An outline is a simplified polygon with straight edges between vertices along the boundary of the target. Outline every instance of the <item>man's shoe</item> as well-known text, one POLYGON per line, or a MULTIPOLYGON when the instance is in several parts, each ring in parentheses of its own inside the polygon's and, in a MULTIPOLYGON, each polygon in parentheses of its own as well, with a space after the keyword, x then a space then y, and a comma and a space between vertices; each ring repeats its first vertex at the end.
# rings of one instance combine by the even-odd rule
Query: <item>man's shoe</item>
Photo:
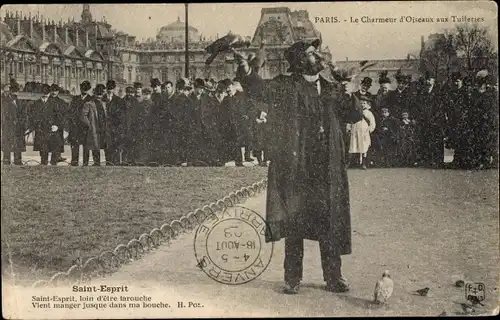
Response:
POLYGON ((350 286, 347 282, 347 280, 343 278, 338 278, 340 279, 335 280, 332 282, 327 283, 326 288, 326 290, 331 292, 338 293, 347 292, 350 290, 350 286))
POLYGON ((285 288, 284 286, 283 292, 286 294, 298 294, 299 292, 300 287, 300 283, 294 284, 285 283, 285 288))
POLYGON ((68 159, 67 158, 59 157, 57 160, 57 162, 64 162, 68 159))

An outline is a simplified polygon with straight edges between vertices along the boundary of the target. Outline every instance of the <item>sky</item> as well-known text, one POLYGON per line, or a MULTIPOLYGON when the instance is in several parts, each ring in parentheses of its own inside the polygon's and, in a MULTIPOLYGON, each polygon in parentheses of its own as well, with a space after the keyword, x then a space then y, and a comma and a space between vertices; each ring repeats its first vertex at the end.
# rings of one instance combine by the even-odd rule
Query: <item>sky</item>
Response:
MULTIPOLYGON (((395 59, 406 58, 408 53, 419 53, 421 36, 427 37, 430 33, 439 32, 446 28, 453 28, 452 16, 484 19, 478 25, 489 27, 495 42, 498 36, 497 20, 498 10, 495 2, 487 1, 432 1, 424 2, 400 1, 398 2, 346 2, 340 3, 314 2, 234 3, 197 3, 189 4, 189 24, 198 29, 200 33, 208 38, 224 35, 229 31, 245 36, 252 36, 260 18, 262 8, 277 7, 288 7, 292 10, 308 10, 310 19, 322 35, 323 43, 329 47, 335 60, 343 60, 386 59, 395 59), (397 23, 361 23, 349 22, 363 17, 382 18, 397 18, 397 23), (400 16, 419 18, 433 18, 434 22, 410 23, 399 23, 400 16), (337 17, 340 23, 318 23, 321 17, 337 17), (449 22, 437 22, 438 17, 447 17, 449 22)), ((184 22, 184 4, 149 4, 91 4, 91 12, 94 19, 100 20, 104 16, 115 29, 134 35, 139 39, 154 38, 158 29, 180 18, 184 22)), ((22 4, 1 6, 1 17, 5 15, 6 10, 15 10, 33 14, 38 13, 52 20, 67 19, 73 17, 79 22, 82 9, 82 4, 22 4)))

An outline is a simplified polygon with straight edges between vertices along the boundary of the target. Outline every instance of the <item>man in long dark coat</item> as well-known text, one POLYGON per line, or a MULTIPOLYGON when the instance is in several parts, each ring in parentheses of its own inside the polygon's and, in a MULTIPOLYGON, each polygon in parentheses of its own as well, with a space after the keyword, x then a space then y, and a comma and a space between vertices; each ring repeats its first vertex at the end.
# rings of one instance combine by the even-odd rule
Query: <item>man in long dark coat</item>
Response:
POLYGON ((274 100, 268 116, 268 122, 273 133, 270 137, 270 164, 268 178, 266 217, 268 228, 266 235, 268 242, 277 241, 285 236, 285 293, 297 293, 302 279, 303 240, 307 239, 319 241, 324 279, 328 290, 334 292, 344 292, 350 289, 341 272, 341 255, 351 254, 351 233, 349 191, 343 136, 340 117, 346 113, 338 99, 341 89, 339 83, 331 83, 318 74, 324 67, 317 49, 320 44, 320 39, 300 41, 294 44, 286 51, 285 55, 290 65, 291 76, 278 76, 271 85, 273 94, 262 97, 270 96, 274 100))
POLYGON ((221 108, 226 93, 224 85, 220 83, 212 94, 207 94, 205 97, 205 101, 201 106, 201 116, 200 114, 201 124, 202 142, 205 146, 202 150, 203 155, 201 160, 205 162, 210 166, 224 166, 224 162, 220 153, 222 138, 220 134, 219 127, 221 108))
POLYGON ((48 85, 44 85, 42 89, 43 96, 40 99, 36 100, 32 107, 30 126, 35 134, 34 138, 33 151, 40 151, 41 165, 47 165, 48 163, 49 153, 51 153, 50 161, 51 165, 57 165, 61 150, 64 148, 64 141, 61 132, 64 126, 63 111, 58 105, 56 100, 50 98, 51 89, 48 85))
POLYGON ((97 127, 97 131, 99 138, 99 149, 107 150, 108 137, 107 122, 108 122, 107 117, 107 109, 105 101, 104 96, 106 90, 106 86, 102 84, 97 84, 94 90, 93 101, 96 107, 97 113, 97 122, 96 120, 97 127))
POLYGON ((181 78, 176 83, 176 93, 172 103, 172 135, 171 139, 174 139, 175 142, 172 149, 173 157, 173 165, 180 165, 186 162, 190 162, 189 156, 190 126, 190 117, 192 113, 191 101, 189 97, 191 93, 192 87, 191 82, 185 78, 181 78))
POLYGON ((172 164, 176 161, 173 158, 172 146, 175 142, 172 136, 172 121, 173 117, 172 112, 172 104, 174 100, 175 93, 173 85, 171 81, 166 81, 164 84, 165 92, 162 93, 160 98, 157 93, 153 93, 151 110, 149 116, 151 140, 150 149, 150 157, 148 161, 151 164, 165 165, 166 164, 172 164))
POLYGON ((409 86, 411 80, 411 76, 398 72, 395 76, 397 83, 397 88, 389 92, 386 102, 388 107, 391 114, 396 115, 400 115, 403 110, 407 110, 416 115, 413 111, 412 105, 412 101, 409 86))
MULTIPOLYGON (((100 129, 99 126, 99 112, 95 102, 94 96, 92 98, 84 103, 81 109, 79 116, 79 121, 82 128, 83 136, 82 142, 83 146, 83 166, 88 166, 89 163, 90 151, 92 151, 93 162, 94 162, 93 166, 100 166, 100 146, 99 144, 101 140, 99 136, 100 129)), ((100 94, 104 94, 98 91, 94 93, 98 95, 100 94)))
POLYGON ((106 160, 106 165, 116 165, 120 164, 120 152, 122 151, 124 143, 124 137, 126 114, 127 110, 124 102, 115 92, 116 88, 116 84, 114 80, 108 80, 106 87, 107 93, 103 100, 106 105, 107 114, 106 121, 107 137, 105 154, 106 160))
POLYGON ((59 92, 60 94, 61 88, 56 84, 52 84, 50 88, 51 92, 50 99, 56 106, 56 108, 61 115, 63 121, 62 126, 58 128, 57 133, 60 137, 63 142, 59 151, 59 157, 56 162, 63 162, 67 160, 61 156, 64 152, 64 130, 67 130, 68 126, 67 119, 69 110, 69 105, 66 101, 59 97, 59 92))
POLYGON ((468 163, 467 154, 470 149, 470 142, 472 129, 469 125, 468 121, 470 105, 469 93, 463 82, 463 78, 460 72, 454 72, 451 76, 451 86, 447 89, 445 102, 446 110, 446 134, 448 138, 449 146, 454 149, 454 153, 452 165, 456 168, 466 168, 468 163))
POLYGON ((121 165, 127 165, 132 162, 132 158, 130 154, 132 146, 132 136, 130 133, 131 127, 131 123, 134 112, 134 107, 137 99, 134 95, 136 91, 133 87, 125 87, 125 96, 123 97, 124 113, 123 125, 122 134, 122 150, 121 165))
POLYGON ((16 94, 19 90, 19 86, 16 82, 12 82, 3 86, 1 98, 1 146, 3 153, 3 164, 11 164, 11 154, 13 153, 15 165, 22 165, 22 152, 26 152, 25 136, 25 132, 27 128, 27 123, 28 119, 27 114, 27 110, 24 104, 18 99, 16 94))
POLYGON ((71 146, 71 166, 78 166, 79 160, 79 151, 80 145, 85 145, 87 139, 85 126, 81 121, 81 116, 83 107, 85 103, 91 101, 92 97, 89 93, 91 89, 91 85, 89 81, 85 80, 80 85, 81 95, 74 96, 70 104, 70 110, 68 129, 68 141, 71 146))
POLYGON ((484 169, 488 169, 493 166, 497 166, 498 156, 498 93, 489 85, 491 82, 491 76, 487 70, 481 70, 476 74, 475 81, 475 87, 472 92, 471 97, 471 108, 469 116, 470 125, 473 129, 472 131, 471 148, 469 156, 472 167, 479 170, 484 169))
POLYGON ((442 98, 441 93, 434 83, 435 79, 427 74, 424 86, 418 95, 416 103, 417 109, 416 122, 417 120, 417 133, 419 137, 418 142, 418 154, 420 165, 436 168, 441 168, 444 164, 444 145, 445 117, 445 106, 442 98))

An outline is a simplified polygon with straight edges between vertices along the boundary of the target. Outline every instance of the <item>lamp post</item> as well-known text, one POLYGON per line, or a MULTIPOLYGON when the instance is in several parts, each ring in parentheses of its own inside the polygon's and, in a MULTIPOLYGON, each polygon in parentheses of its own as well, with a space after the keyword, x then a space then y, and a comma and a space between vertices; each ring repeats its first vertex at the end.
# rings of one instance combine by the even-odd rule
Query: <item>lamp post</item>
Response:
POLYGON ((185 77, 188 78, 189 78, 189 48, 188 29, 188 3, 185 3, 185 77))

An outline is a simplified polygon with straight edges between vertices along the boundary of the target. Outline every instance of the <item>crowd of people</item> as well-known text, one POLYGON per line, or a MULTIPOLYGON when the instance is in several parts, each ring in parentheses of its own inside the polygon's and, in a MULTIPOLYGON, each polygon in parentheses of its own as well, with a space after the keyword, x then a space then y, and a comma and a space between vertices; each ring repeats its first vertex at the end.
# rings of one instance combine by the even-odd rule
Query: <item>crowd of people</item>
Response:
POLYGON ((156 78, 151 80, 151 87, 143 88, 143 84, 138 82, 126 88, 124 97, 117 96, 116 82, 110 80, 105 84, 97 84, 93 89, 88 81, 83 81, 80 85, 81 94, 74 96, 69 104, 59 97, 60 88, 56 85, 42 85, 42 97, 30 104, 17 100, 16 93, 19 89, 15 81, 3 86, 2 101, 2 149, 4 153, 4 164, 11 163, 11 153, 14 153, 14 164, 21 164, 21 152, 25 151, 25 135, 34 133, 33 151, 39 151, 42 165, 50 164, 59 163, 66 142, 71 146, 71 165, 78 166, 80 146, 83 146, 83 165, 88 166, 91 152, 94 165, 154 165, 222 166, 233 160, 237 166, 243 166, 244 160, 253 162, 252 153, 262 167, 267 165, 264 149, 267 110, 263 108, 264 104, 251 103, 245 96, 240 83, 235 80, 226 79, 216 82, 212 79, 197 79, 193 81, 183 78, 174 83, 167 81, 163 84, 156 78), (105 160, 100 158, 100 150, 104 150, 105 160))
POLYGON ((361 80, 360 89, 352 94, 355 104, 363 112, 363 118, 359 121, 347 124, 346 143, 351 165, 358 165, 365 169, 370 166, 389 167, 401 167, 418 166, 439 168, 444 166, 444 149, 454 149, 452 167, 465 169, 486 168, 497 165, 498 157, 498 92, 491 84, 490 76, 485 69, 476 74, 472 83, 459 72, 454 72, 446 84, 438 86, 432 75, 427 74, 416 81, 411 81, 411 76, 400 73, 396 74, 397 87, 394 91, 389 89, 391 81, 384 72, 379 77, 380 91, 374 96, 368 91, 372 84, 372 79, 367 77, 361 80))
MULTIPOLYGON (((267 115, 272 108, 256 99, 255 89, 246 78, 224 79, 217 82, 212 79, 180 79, 175 84, 170 81, 162 83, 155 77, 147 89, 139 82, 125 89, 125 95, 121 97, 113 80, 92 87, 87 80, 80 84, 81 95, 73 96, 69 104, 58 96, 62 89, 55 85, 41 85, 42 97, 29 105, 16 99, 18 85, 13 81, 2 88, 2 149, 4 153, 4 163, 10 163, 13 152, 15 165, 21 163, 21 152, 25 151, 25 135, 34 132, 34 151, 40 151, 41 164, 49 164, 48 154, 51 153, 50 164, 58 164, 66 141, 71 147, 71 165, 78 166, 80 146, 83 145, 83 165, 88 165, 91 150, 94 165, 156 165, 221 166, 233 160, 237 166, 243 166, 243 162, 257 160, 260 165, 267 166, 267 140, 272 133, 268 130, 267 115), (104 150, 105 162, 100 160, 100 150, 104 150), (64 130, 69 134, 65 139, 64 130)), ((362 114, 360 118, 344 117, 346 156, 351 167, 404 167, 417 166, 439 168, 444 166, 444 148, 454 149, 453 166, 457 168, 488 168, 497 164, 498 146, 497 136, 498 116, 497 90, 492 86, 489 73, 485 69, 476 75, 472 81, 466 81, 461 73, 454 72, 446 85, 438 86, 434 78, 428 74, 416 81, 411 81, 411 76, 398 72, 395 77, 397 88, 390 90, 391 81, 385 72, 379 78, 380 88, 378 94, 371 94, 372 78, 364 77, 357 91, 348 92, 347 85, 351 79, 339 77, 339 83, 345 87, 339 101, 362 114)))

